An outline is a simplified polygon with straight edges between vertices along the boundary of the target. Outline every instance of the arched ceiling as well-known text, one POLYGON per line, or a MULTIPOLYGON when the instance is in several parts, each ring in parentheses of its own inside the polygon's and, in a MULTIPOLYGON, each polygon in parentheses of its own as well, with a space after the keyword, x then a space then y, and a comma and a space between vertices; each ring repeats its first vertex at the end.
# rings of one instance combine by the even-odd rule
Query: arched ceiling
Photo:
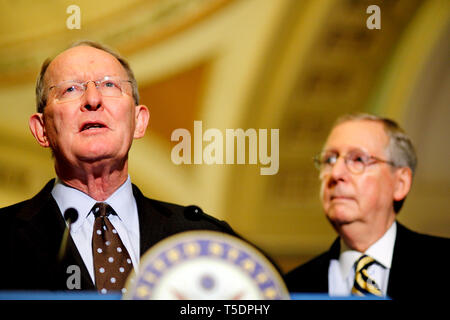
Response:
POLYGON ((122 1, 118 0, 102 0, 96 1, 82 0, 75 3, 80 9, 80 29, 68 29, 66 22, 73 15, 73 11, 67 11, 69 7, 73 5, 72 1, 1 1, 0 6, 2 14, 0 26, 0 83, 5 84, 29 80, 35 76, 35 72, 45 58, 53 56, 75 41, 81 39, 89 39, 106 43, 119 51, 124 55, 128 56, 139 50, 150 46, 188 28, 223 8, 234 0, 155 0, 151 1, 139 0, 122 1))

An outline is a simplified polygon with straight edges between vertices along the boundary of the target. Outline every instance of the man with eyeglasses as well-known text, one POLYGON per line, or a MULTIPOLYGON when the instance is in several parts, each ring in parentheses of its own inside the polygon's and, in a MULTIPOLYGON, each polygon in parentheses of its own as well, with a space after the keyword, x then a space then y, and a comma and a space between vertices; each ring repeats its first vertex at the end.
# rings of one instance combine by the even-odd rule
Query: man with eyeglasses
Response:
POLYGON ((409 297, 437 297, 450 284, 441 261, 450 248, 450 239, 425 235, 414 232, 397 222, 396 218, 410 189, 416 165, 416 156, 411 140, 395 122, 389 119, 366 114, 344 116, 337 120, 330 133, 321 153, 314 158, 321 183, 320 194, 323 208, 327 218, 339 236, 328 251, 286 274, 285 279, 290 292, 320 292, 335 296, 355 295, 360 296, 387 296, 394 299, 409 297))
POLYGON ((195 206, 185 207, 146 198, 132 182, 128 172, 128 153, 133 140, 144 136, 149 120, 149 109, 140 104, 136 80, 127 62, 117 54, 100 44, 88 41, 83 41, 75 44, 52 59, 44 62, 36 86, 37 112, 30 117, 29 124, 32 133, 39 145, 51 149, 57 178, 52 180, 33 198, 0 210, 1 242, 0 289, 66 290, 70 289, 93 290, 102 293, 125 292, 125 281, 133 269, 137 269, 141 255, 157 242, 169 236, 183 231, 203 229, 236 235, 226 222, 218 220, 205 214, 195 206), (71 226, 68 236, 66 226, 71 226))

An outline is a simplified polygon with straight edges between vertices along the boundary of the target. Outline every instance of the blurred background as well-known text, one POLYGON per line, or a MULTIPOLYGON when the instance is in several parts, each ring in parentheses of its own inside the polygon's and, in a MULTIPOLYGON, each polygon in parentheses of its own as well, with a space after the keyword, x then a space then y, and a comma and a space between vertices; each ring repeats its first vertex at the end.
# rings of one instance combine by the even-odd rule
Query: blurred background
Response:
POLYGON ((0 9, 0 207, 33 197, 54 174, 50 151, 38 146, 28 129, 28 118, 35 110, 34 83, 44 58, 54 56, 76 40, 87 39, 101 42, 117 50, 129 61, 138 81, 142 104, 148 105, 151 112, 150 126, 144 138, 134 142, 130 157, 130 173, 132 180, 148 197, 186 205, 196 204, 215 217, 227 220, 234 229, 269 253, 285 272, 328 249, 336 235, 324 217, 320 204, 318 175, 311 159, 320 150, 332 123, 339 115, 350 112, 368 112, 395 118, 412 137, 418 152, 419 164, 412 191, 398 217, 399 221, 417 231, 450 237, 449 195, 450 191, 449 148, 446 141, 450 136, 450 1, 446 0, 177 0, 141 0, 15 1, 1 0, 0 9), (178 128, 186 128, 193 134, 193 120, 203 121, 203 129, 216 128, 225 133, 225 128, 279 129, 279 171, 276 175, 260 176, 261 165, 175 165, 171 160, 171 150, 178 143, 171 141, 171 133, 178 128), (381 30, 368 30, 366 8, 374 3, 381 8, 381 30), (71 4, 80 7, 80 29, 69 29, 66 24, 74 12, 65 12, 71 4))

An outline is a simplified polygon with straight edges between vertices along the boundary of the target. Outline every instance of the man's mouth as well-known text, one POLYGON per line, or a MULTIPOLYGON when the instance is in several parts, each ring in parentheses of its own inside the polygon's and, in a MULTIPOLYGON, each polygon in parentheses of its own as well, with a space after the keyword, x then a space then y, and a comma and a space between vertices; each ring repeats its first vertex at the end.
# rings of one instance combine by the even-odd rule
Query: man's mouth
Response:
POLYGON ((82 132, 88 130, 102 128, 106 128, 106 125, 102 124, 104 123, 96 122, 90 122, 83 124, 80 130, 80 132, 82 132))
POLYGON ((336 195, 332 195, 330 198, 331 201, 336 200, 354 200, 354 198, 349 196, 344 196, 338 195, 340 196, 336 195))

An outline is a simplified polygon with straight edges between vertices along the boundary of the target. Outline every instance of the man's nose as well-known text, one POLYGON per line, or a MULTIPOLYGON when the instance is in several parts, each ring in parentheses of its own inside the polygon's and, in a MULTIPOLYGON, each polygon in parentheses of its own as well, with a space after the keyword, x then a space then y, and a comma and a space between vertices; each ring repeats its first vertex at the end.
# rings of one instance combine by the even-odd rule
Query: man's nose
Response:
POLYGON ((338 158, 334 164, 331 168, 331 170, 329 174, 329 183, 335 183, 339 181, 345 181, 350 173, 345 162, 345 159, 342 157, 338 157, 338 158))
POLYGON ((86 89, 84 95, 85 100, 83 106, 81 107, 85 110, 90 111, 95 111, 101 108, 102 106, 102 96, 95 83, 91 81, 86 85, 86 89))

